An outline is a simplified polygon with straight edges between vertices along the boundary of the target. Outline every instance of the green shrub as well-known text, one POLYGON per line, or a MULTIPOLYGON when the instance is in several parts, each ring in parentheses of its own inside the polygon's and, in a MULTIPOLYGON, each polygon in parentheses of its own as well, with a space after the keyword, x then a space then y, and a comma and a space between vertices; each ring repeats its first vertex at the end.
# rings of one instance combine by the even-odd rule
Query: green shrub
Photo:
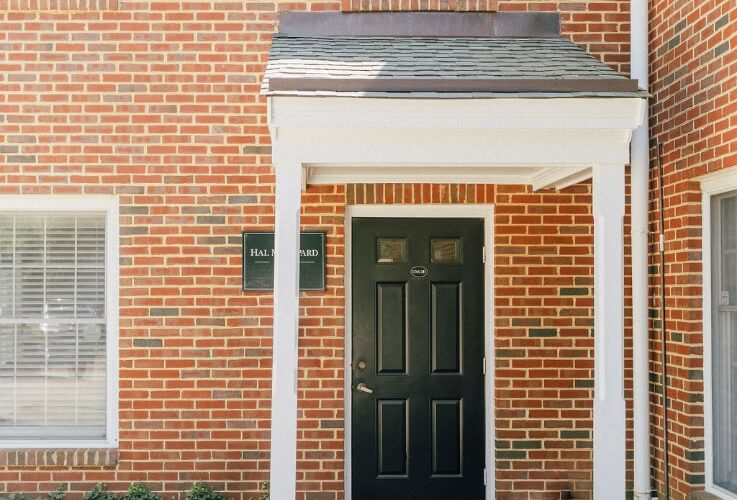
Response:
POLYGON ((0 496, 0 500, 32 500, 32 497, 28 495, 20 493, 12 493, 5 496, 0 496))
POLYGON ((64 500, 66 493, 67 485, 62 483, 53 490, 48 493, 48 500, 64 500))
POLYGON ((108 491, 107 490, 107 486, 103 483, 97 483, 90 491, 85 493, 82 500, 115 500, 117 499, 116 495, 108 491))
POLYGON ((187 496, 187 500, 225 500, 225 497, 221 494, 215 491, 215 490, 205 483, 200 481, 193 484, 187 496))
MULTIPOLYGON (((267 482, 262 483, 262 495, 257 499, 255 500, 270 500, 270 488, 268 480, 267 482)), ((253 499, 248 499, 251 500, 253 499)))
POLYGON ((153 492, 141 482, 135 482, 130 485, 128 489, 126 494, 120 500, 163 500, 162 497, 153 492))

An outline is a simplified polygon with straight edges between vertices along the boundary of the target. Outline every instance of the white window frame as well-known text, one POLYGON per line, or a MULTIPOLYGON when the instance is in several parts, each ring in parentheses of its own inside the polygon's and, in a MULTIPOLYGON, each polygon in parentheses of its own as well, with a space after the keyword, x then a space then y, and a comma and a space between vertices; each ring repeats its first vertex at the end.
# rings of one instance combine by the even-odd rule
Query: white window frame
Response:
POLYGON ((119 205, 118 198, 113 196, 39 196, 32 195, 13 196, 0 196, 0 212, 104 212, 106 217, 105 229, 106 275, 105 295, 106 352, 106 430, 105 439, 34 439, 30 440, 12 439, 0 439, 0 449, 11 449, 28 448, 39 449, 62 448, 70 449, 81 448, 117 448, 119 439, 118 430, 118 378, 119 278, 119 205))
POLYGON ((713 398, 712 353, 712 230, 711 204, 713 197, 728 192, 737 190, 737 168, 730 168, 708 174, 697 179, 701 182, 702 198, 702 225, 703 297, 703 330, 704 352, 703 356, 704 370, 704 398, 705 464, 705 490, 721 499, 737 499, 737 495, 714 484, 713 469, 713 419, 712 404, 713 398))

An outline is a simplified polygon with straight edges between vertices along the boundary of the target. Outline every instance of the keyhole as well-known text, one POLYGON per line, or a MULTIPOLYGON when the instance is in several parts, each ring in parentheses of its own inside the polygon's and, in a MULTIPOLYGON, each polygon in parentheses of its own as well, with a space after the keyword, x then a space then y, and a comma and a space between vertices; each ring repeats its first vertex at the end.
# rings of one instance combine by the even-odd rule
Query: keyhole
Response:
POLYGON ((366 367, 366 362, 362 360, 358 362, 358 365, 357 365, 360 370, 364 370, 366 367))

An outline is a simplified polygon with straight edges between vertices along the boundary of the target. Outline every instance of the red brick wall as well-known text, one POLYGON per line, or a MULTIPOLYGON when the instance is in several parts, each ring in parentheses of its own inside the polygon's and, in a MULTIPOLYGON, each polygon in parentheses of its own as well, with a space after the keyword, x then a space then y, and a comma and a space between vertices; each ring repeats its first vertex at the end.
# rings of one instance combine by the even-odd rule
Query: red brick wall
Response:
MULTIPOLYGON (((703 361, 701 219, 701 195, 696 176, 737 165, 735 126, 737 103, 735 76, 737 65, 737 6, 732 2, 709 0, 698 2, 657 0, 651 3, 651 41, 650 45, 652 90, 651 112, 652 138, 663 144, 663 166, 665 174, 665 222, 667 289, 668 366, 670 406, 670 486, 672 500, 688 498, 689 493, 704 488, 703 361)), ((654 443, 659 451, 653 461, 658 477, 658 490, 663 491, 663 465, 661 376, 651 378, 654 443)), ((660 321, 659 278, 654 274, 651 279, 651 315, 656 317, 651 334, 652 370, 660 374, 662 363, 660 352, 660 321)), ((657 205, 653 202, 651 216, 652 243, 658 240, 657 205)), ((651 265, 659 264, 657 245, 651 245, 651 265)), ((655 172, 652 168, 651 197, 657 198, 655 172)))
MULTIPOLYGON (((118 491, 130 480, 144 480, 156 490, 174 494, 201 478, 237 497, 256 496, 260 481, 268 478, 272 294, 240 292, 240 231, 273 226, 273 183, 265 101, 257 94, 278 10, 339 10, 341 1, 319 2, 120 3, 114 12, 41 13, 24 11, 0 13, 0 194, 116 194, 121 202, 120 373, 120 448, 117 457, 92 453, 0 453, 0 491, 45 491, 64 481, 79 492, 102 480, 118 491)), ((589 185, 578 186, 562 192, 530 193, 526 187, 454 186, 346 186, 310 187, 304 197, 303 226, 328 230, 328 291, 304 294, 300 352, 299 489, 303 500, 342 499, 344 320, 343 218, 345 203, 495 203, 496 214, 498 498, 557 498, 562 490, 584 499, 590 495, 592 358, 591 319, 591 225, 589 185)), ((565 32, 621 71, 627 68, 628 2, 501 2, 498 9, 562 10, 565 32)), ((451 1, 437 3, 438 9, 455 8, 451 1)))

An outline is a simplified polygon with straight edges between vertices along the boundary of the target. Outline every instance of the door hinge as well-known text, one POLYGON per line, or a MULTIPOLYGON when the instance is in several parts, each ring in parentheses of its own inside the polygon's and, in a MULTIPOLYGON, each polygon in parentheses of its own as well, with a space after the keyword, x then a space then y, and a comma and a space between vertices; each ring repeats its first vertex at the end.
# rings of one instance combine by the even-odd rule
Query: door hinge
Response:
POLYGON ((485 487, 487 484, 487 470, 488 469, 484 468, 483 475, 483 483, 485 487))
POLYGON ((486 359, 484 356, 483 360, 483 364, 482 369, 483 375, 486 375, 486 359))
POLYGON ((486 263, 486 248, 484 245, 482 248, 482 263, 486 263))

